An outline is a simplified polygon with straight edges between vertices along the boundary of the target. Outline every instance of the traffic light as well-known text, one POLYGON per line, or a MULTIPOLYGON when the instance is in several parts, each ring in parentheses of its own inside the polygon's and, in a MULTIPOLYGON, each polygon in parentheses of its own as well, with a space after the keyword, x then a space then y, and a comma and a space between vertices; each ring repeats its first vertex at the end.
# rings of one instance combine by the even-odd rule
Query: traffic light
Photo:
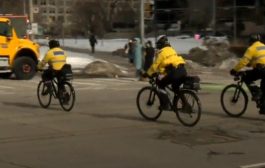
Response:
POLYGON ((148 1, 149 2, 145 2, 144 7, 144 18, 147 19, 152 19, 153 18, 154 10, 154 4, 148 1))
POLYGON ((176 0, 155 0, 154 3, 154 18, 156 23, 165 24, 171 23, 175 23, 180 19, 178 18, 177 17, 177 12, 178 4, 176 0))

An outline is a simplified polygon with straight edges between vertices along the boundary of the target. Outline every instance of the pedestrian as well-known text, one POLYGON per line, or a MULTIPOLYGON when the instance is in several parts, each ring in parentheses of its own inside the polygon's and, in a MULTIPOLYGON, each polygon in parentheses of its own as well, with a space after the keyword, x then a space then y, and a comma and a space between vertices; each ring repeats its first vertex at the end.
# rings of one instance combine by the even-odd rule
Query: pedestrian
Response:
POLYGON ((147 71, 150 67, 152 65, 155 53, 155 50, 153 46, 151 41, 149 39, 145 44, 145 50, 144 54, 145 52, 144 63, 144 71, 147 71))
POLYGON ((130 39, 127 44, 126 44, 124 48, 125 50, 125 54, 127 54, 129 61, 129 62, 133 64, 134 60, 134 52, 135 52, 133 39, 130 39))
POLYGON ((97 40, 95 35, 92 33, 89 38, 89 40, 91 48, 91 52, 94 53, 95 53, 95 45, 97 44, 97 40))
POLYGON ((139 38, 135 38, 134 41, 135 41, 134 45, 135 43, 135 51, 134 62, 136 69, 136 77, 141 78, 142 62, 142 46, 140 42, 140 39, 139 38))

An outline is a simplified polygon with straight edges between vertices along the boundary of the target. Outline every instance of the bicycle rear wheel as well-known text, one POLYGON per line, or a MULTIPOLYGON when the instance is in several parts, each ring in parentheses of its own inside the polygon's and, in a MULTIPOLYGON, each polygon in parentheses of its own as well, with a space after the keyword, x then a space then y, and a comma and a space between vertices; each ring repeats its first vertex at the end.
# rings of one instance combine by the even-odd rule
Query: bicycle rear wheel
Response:
POLYGON ((245 91, 239 86, 235 84, 232 84, 227 86, 222 90, 221 95, 221 97, 220 102, 221 100, 221 105, 223 109, 226 113, 227 114, 232 117, 239 117, 246 111, 248 103, 248 97, 245 91))
POLYGON ((194 92, 190 90, 181 90, 176 97, 173 104, 174 110, 179 121, 185 126, 190 126, 188 127, 194 126, 197 124, 200 119, 201 115, 201 104, 199 99, 195 92, 194 92))
POLYGON ((145 119, 153 121, 157 120, 160 116, 162 112, 163 111, 159 109, 160 103, 160 101, 156 89, 150 86, 149 86, 142 88, 138 93, 136 101, 139 112, 145 119))
POLYGON ((59 92, 59 101, 61 106, 65 111, 69 111, 74 107, 75 99, 75 92, 73 86, 68 82, 63 82, 61 88, 58 92, 59 92))
POLYGON ((49 106, 51 102, 52 94, 49 92, 47 92, 48 88, 43 81, 40 81, 38 85, 37 91, 37 95, 39 103, 43 108, 45 108, 49 107, 49 106))

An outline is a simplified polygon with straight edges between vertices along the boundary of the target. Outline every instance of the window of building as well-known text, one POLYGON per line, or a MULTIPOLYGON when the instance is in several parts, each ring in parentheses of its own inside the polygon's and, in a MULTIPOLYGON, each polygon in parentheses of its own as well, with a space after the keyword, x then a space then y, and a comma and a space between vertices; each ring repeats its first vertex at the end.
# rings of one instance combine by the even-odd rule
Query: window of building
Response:
POLYGON ((55 8, 49 8, 49 13, 51 14, 55 14, 55 8))
POLYGON ((33 5, 38 5, 38 0, 33 0, 33 5))
POLYGON ((47 5, 47 4, 46 0, 41 0, 40 3, 40 5, 47 5))
POLYGON ((72 0, 68 0, 66 1, 65 2, 66 7, 67 6, 71 6, 72 4, 72 0))
POLYGON ((49 5, 55 5, 55 0, 49 0, 49 5))
POLYGON ((66 12, 68 14, 72 13, 72 11, 69 7, 68 9, 67 7, 66 12))
POLYGON ((58 16, 58 21, 60 22, 64 22, 64 17, 62 16, 58 16))
POLYGON ((49 16, 49 20, 53 22, 56 20, 55 17, 56 16, 49 16))
POLYGON ((47 9, 45 8, 43 8, 41 9, 42 13, 47 13, 47 9))
POLYGON ((57 3, 59 6, 63 6, 64 5, 64 1, 62 0, 58 0, 57 3))
POLYGON ((64 8, 59 8, 58 11, 59 14, 63 14, 64 12, 64 8))

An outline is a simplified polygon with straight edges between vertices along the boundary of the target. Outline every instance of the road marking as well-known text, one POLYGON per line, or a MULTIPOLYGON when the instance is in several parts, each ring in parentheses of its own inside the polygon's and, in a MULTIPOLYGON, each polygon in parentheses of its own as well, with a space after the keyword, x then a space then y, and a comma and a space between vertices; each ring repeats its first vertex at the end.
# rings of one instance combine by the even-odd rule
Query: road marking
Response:
POLYGON ((265 163, 256 163, 258 164, 254 164, 248 165, 240 166, 240 168, 264 168, 265 167, 265 163))
POLYGON ((4 86, 0 85, 0 88, 7 89, 13 89, 13 87, 8 86, 4 86))

